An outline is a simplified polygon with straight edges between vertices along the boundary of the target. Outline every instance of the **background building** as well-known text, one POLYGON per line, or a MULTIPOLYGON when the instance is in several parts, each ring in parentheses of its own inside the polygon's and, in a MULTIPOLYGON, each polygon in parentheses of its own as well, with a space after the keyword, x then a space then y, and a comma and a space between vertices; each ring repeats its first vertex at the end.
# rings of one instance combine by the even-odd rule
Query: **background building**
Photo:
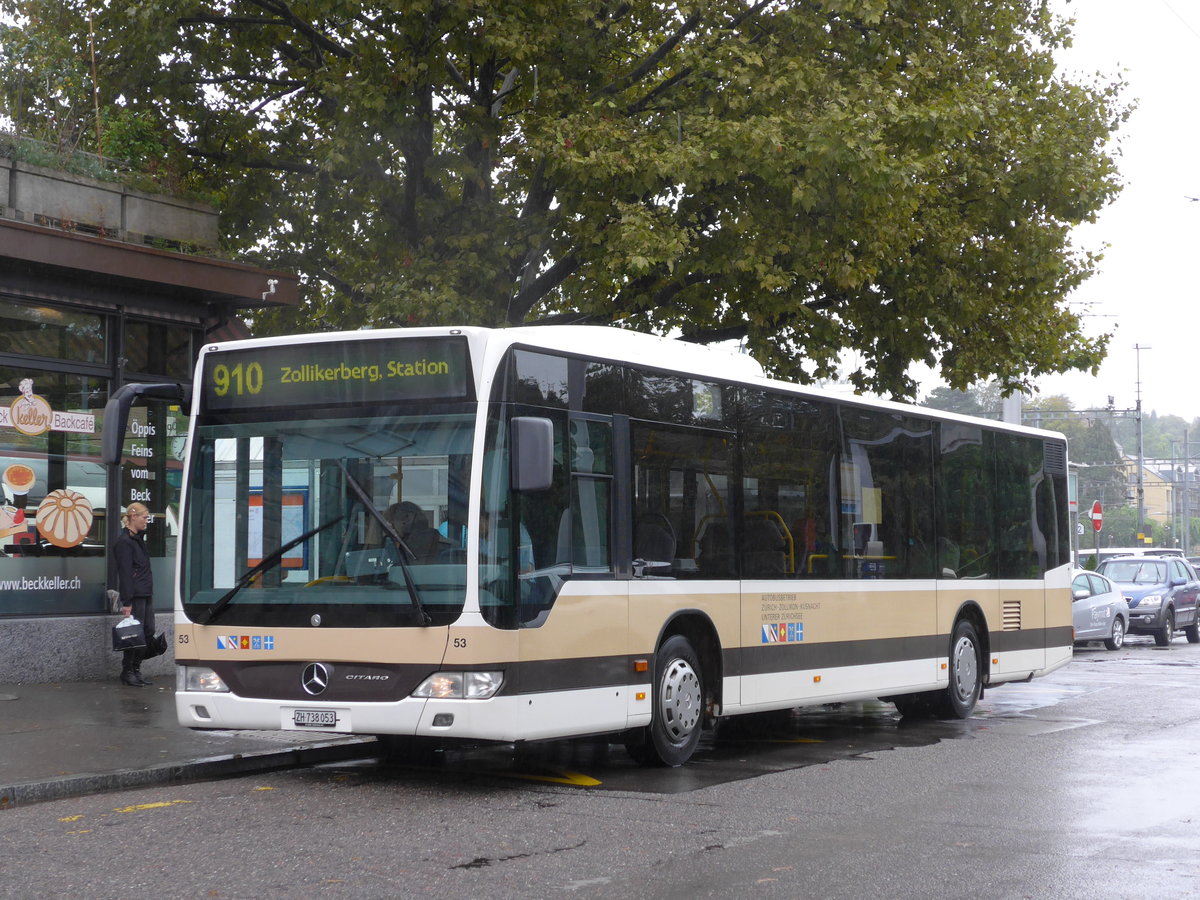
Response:
MULTIPOLYGON (((156 401, 135 409, 126 432, 124 464, 108 469, 99 462, 104 406, 111 392, 125 383, 187 380, 202 342, 245 335, 237 310, 297 302, 297 277, 217 258, 217 213, 203 204, 142 192, 0 157, 0 592, 0 682, 38 682, 106 677, 118 671, 107 641, 113 618, 105 608, 105 588, 112 583, 109 547, 120 527, 120 513, 133 499, 147 503, 155 518, 146 535, 154 566, 157 609, 171 610, 174 552, 185 427, 184 410, 156 401)), ((170 615, 159 617, 169 629, 170 615)))

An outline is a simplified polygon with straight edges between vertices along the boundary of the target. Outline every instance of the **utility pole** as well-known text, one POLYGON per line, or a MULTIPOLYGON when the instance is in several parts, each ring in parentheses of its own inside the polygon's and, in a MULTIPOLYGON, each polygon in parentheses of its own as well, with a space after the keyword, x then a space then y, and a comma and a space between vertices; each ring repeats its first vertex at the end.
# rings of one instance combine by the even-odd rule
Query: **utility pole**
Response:
POLYGON ((1140 364, 1140 351, 1153 348, 1135 343, 1136 359, 1136 394, 1135 417, 1138 463, 1136 492, 1137 496, 1137 528, 1139 534, 1144 534, 1145 529, 1144 486, 1144 458, 1140 364))
POLYGON ((1188 428, 1185 427, 1183 443, 1183 488, 1181 516, 1182 520, 1182 546, 1185 557, 1191 554, 1190 544, 1190 505, 1189 501, 1190 485, 1189 460, 1190 455, 1189 434, 1188 428))

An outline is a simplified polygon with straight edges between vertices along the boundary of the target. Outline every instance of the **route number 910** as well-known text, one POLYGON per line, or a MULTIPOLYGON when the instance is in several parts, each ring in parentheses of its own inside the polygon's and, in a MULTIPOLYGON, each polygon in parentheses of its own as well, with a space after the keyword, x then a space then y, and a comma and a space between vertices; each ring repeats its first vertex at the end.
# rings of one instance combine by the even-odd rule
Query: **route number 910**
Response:
POLYGON ((224 364, 217 364, 212 371, 213 390, 217 396, 225 397, 231 392, 237 396, 258 394, 262 390, 264 379, 262 365, 256 362, 252 362, 244 366, 241 362, 231 368, 224 364))

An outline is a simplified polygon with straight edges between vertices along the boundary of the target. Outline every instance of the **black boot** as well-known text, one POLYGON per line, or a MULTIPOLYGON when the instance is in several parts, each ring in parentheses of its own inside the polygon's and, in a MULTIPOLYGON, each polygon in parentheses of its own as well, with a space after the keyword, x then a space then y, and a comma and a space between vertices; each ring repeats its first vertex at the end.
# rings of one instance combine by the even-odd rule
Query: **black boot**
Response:
POLYGON ((134 679, 138 681, 139 686, 152 686, 152 681, 143 677, 140 671, 140 668, 135 667, 133 670, 134 679))
POLYGON ((136 687, 141 687, 146 684, 139 678, 138 678, 133 670, 123 670, 120 676, 120 680, 124 685, 136 687))

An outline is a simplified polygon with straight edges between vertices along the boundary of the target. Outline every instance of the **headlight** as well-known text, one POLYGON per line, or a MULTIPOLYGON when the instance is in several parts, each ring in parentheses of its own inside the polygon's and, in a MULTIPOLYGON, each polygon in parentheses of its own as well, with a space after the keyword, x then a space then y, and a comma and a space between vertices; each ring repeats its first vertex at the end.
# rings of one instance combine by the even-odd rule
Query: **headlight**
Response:
POLYGON ((1140 609, 1161 607, 1164 597, 1162 594, 1151 594, 1143 597, 1137 603, 1137 607, 1140 609))
POLYGON ((500 689, 503 682, 503 671, 448 671, 435 673, 420 684, 413 692, 412 696, 416 697, 438 699, 489 699, 500 689))
POLYGON ((177 670, 177 690, 182 691, 209 692, 229 692, 229 689, 215 671, 207 667, 179 666, 177 670))

